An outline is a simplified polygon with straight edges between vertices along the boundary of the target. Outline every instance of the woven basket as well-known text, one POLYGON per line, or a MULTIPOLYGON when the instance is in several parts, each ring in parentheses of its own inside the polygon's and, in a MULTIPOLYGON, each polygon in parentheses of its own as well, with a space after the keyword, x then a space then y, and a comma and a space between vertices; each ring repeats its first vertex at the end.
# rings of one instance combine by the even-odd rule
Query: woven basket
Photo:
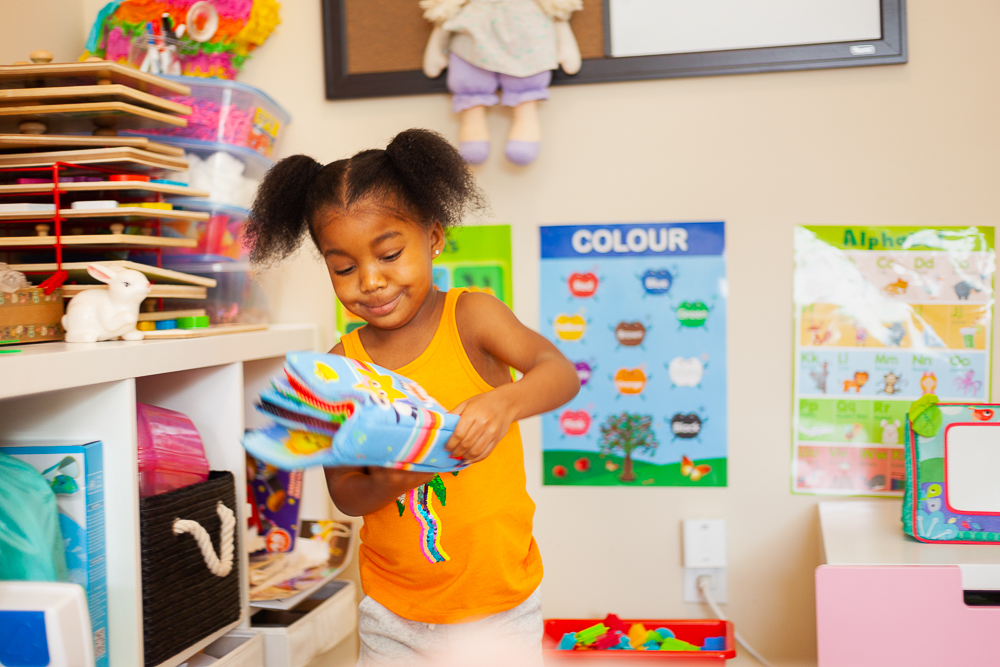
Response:
POLYGON ((211 634, 239 620, 241 614, 239 520, 234 531, 234 563, 227 576, 218 576, 210 570, 195 538, 190 534, 174 535, 174 524, 177 519, 195 520, 207 531, 216 554, 221 554, 220 535, 222 524, 217 507, 219 502, 237 514, 235 487, 233 473, 211 471, 207 481, 140 500, 143 630, 145 667, 154 667, 211 634))

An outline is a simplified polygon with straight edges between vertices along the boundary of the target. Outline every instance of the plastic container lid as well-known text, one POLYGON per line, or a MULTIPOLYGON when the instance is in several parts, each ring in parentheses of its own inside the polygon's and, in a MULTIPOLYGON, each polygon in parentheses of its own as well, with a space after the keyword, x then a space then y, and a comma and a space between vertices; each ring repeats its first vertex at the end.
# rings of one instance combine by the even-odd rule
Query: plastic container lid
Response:
POLYGON ((201 157, 204 157, 216 152, 222 152, 230 154, 246 164, 246 176, 258 180, 275 162, 250 148, 225 143, 208 141, 185 137, 169 135, 149 135, 134 131, 121 131, 121 135, 141 136, 149 138, 156 142, 182 148, 201 157))
POLYGON ((224 214, 230 217, 245 220, 249 215, 249 210, 235 205, 199 198, 174 198, 170 201, 175 207, 184 210, 207 212, 214 214, 224 214))
POLYGON ((137 403, 138 464, 140 472, 151 472, 165 470, 195 473, 207 478, 209 467, 200 435, 191 420, 182 413, 151 405, 137 403))
POLYGON ((236 260, 221 255, 207 254, 198 255, 194 254, 184 255, 164 255, 162 259, 165 268, 186 273, 202 274, 221 273, 244 273, 250 270, 249 262, 236 260))

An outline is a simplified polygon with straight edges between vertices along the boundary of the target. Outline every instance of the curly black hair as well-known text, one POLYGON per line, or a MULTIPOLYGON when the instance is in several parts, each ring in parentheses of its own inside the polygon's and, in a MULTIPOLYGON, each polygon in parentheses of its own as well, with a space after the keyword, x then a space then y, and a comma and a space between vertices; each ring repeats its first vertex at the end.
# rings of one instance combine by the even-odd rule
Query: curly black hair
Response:
POLYGON ((445 228, 457 226, 467 213, 484 211, 487 207, 486 199, 458 151, 439 134, 425 129, 409 129, 395 136, 386 148, 361 151, 350 158, 323 165, 307 155, 294 155, 281 160, 266 173, 256 194, 244 231, 243 239, 253 263, 280 261, 299 247, 307 230, 314 243, 318 245, 314 221, 315 212, 329 207, 346 211, 358 204, 373 203, 394 208, 407 218, 426 227, 438 222, 445 228))

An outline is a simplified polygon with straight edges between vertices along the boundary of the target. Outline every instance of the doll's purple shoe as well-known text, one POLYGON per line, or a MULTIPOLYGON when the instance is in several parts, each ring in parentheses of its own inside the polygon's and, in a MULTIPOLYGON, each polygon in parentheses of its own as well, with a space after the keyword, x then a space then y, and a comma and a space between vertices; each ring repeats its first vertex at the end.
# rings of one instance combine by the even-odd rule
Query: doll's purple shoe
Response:
POLYGON ((508 160, 514 164, 524 166, 532 163, 537 157, 540 151, 541 142, 533 142, 525 141, 511 140, 506 143, 505 154, 508 160))
POLYGON ((466 162, 471 165, 480 165, 486 161, 490 152, 490 143, 487 141, 464 141, 459 143, 459 153, 466 162))

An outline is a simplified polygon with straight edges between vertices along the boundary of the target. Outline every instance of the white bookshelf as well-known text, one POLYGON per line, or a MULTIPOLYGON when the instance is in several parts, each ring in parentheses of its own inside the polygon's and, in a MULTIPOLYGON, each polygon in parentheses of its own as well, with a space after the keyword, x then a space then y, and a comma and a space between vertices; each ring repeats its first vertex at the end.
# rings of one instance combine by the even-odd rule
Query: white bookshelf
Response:
MULTIPOLYGON (((139 545, 139 502, 137 480, 136 401, 185 412, 200 431, 211 469, 232 471, 237 480, 238 525, 245 526, 245 460, 240 438, 247 422, 256 422, 248 407, 267 379, 279 373, 287 351, 316 349, 317 331, 312 325, 275 325, 263 331, 195 339, 81 344, 51 343, 21 346, 19 353, 0 355, 0 442, 103 442, 110 667, 135 667, 143 664, 141 589, 139 545)), ((162 663, 160 667, 174 667, 231 629, 249 624, 246 552, 240 553, 240 576, 243 584, 242 619, 162 663)))

